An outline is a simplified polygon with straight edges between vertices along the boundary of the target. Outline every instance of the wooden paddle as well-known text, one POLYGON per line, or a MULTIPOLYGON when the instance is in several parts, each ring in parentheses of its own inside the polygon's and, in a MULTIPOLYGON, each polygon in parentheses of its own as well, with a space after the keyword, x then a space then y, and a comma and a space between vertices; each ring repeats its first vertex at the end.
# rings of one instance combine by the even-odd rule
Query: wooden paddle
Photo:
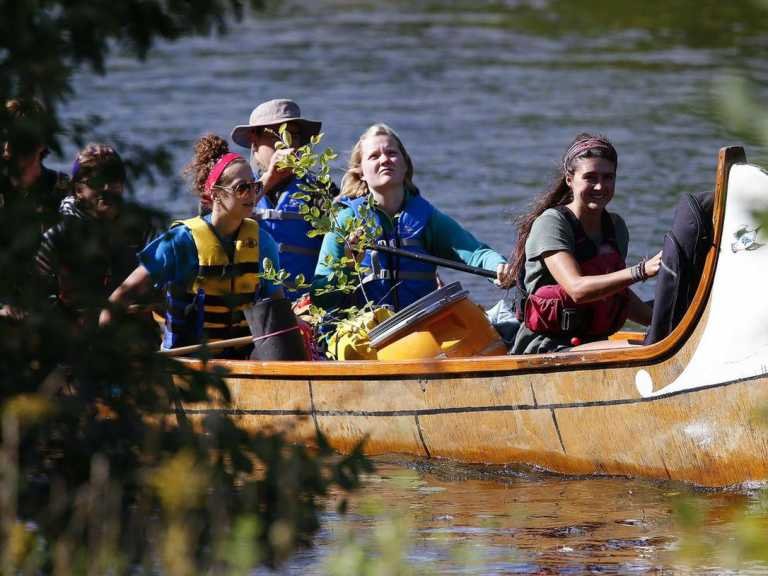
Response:
POLYGON ((213 341, 206 344, 200 344, 180 347, 158 351, 158 355, 172 357, 190 355, 201 351, 205 348, 208 350, 216 350, 233 347, 241 347, 251 344, 254 340, 253 336, 245 336, 237 338, 213 341))
POLYGON ((378 245, 370 246, 370 249, 387 253, 423 262, 430 263, 440 266, 492 279, 497 279, 497 272, 471 266, 465 264, 446 259, 425 254, 416 253, 384 245, 378 245))

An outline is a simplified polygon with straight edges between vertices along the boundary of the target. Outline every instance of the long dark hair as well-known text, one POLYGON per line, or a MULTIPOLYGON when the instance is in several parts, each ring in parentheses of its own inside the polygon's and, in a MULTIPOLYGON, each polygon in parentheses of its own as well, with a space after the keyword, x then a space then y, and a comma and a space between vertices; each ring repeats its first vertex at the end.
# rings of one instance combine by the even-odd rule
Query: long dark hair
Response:
POLYGON ((617 153, 610 141, 605 136, 586 133, 580 133, 570 144, 563 157, 558 174, 544 193, 537 197, 534 201, 529 212, 516 220, 518 235, 512 260, 515 278, 518 278, 525 264, 525 245, 534 222, 544 211, 550 208, 570 203, 573 199, 572 191, 566 182, 566 176, 574 174, 576 161, 585 158, 595 157, 608 159, 617 167, 618 162, 617 153))

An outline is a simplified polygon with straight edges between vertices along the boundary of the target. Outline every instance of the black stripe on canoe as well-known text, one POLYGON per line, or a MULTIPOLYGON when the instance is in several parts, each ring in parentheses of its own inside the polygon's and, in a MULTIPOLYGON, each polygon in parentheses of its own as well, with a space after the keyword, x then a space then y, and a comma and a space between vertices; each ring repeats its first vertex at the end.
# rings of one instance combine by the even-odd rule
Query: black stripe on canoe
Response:
MULTIPOLYGON (((405 416, 426 416, 448 414, 527 411, 534 410, 557 410, 587 408, 646 403, 662 400, 685 394, 692 394, 764 378, 766 376, 762 374, 726 382, 709 385, 693 389, 676 391, 648 398, 633 398, 586 402, 539 404, 496 405, 398 410, 367 411, 363 410, 340 410, 258 409, 211 408, 176 410, 172 413, 201 414, 199 415, 220 414, 238 416, 251 415, 298 416, 330 416, 390 417, 405 416)), ((225 377, 232 377, 231 373, 225 377)))

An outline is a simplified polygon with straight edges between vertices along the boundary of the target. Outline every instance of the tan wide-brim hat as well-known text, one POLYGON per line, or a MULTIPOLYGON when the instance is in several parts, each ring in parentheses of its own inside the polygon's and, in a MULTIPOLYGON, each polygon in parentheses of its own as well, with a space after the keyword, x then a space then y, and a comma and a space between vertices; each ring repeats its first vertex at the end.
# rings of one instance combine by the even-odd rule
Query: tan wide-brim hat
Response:
POLYGON ((237 144, 246 148, 250 148, 250 137, 254 129, 272 126, 279 126, 284 123, 290 122, 299 126, 305 139, 319 133, 321 128, 321 122, 306 119, 301 117, 301 111, 297 103, 288 99, 275 99, 260 104, 251 112, 248 125, 238 125, 231 131, 231 139, 237 144))

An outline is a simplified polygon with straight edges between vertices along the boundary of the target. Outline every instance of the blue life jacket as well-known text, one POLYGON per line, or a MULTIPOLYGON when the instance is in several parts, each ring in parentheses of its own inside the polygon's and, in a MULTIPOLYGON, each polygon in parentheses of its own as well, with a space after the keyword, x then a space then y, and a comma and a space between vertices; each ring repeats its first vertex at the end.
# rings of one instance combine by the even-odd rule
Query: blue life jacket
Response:
MULTIPOLYGON (((259 201, 253 213, 253 218, 258 221, 262 229, 268 232, 276 242, 280 256, 280 266, 291 275, 289 282, 293 282, 296 274, 303 274, 307 283, 312 281, 322 242, 322 236, 311 238, 306 235, 312 228, 299 212, 300 207, 307 203, 303 200, 292 198, 293 194, 301 192, 299 185, 308 183, 307 177, 301 179, 293 177, 279 195, 276 206, 265 196, 259 201)), ((294 301, 309 289, 293 290, 286 289, 286 297, 294 301)))
MULTIPOLYGON (((379 305, 388 304, 398 311, 436 289, 437 285, 435 265, 407 258, 403 258, 374 250, 367 249, 360 264, 369 270, 362 281, 363 288, 368 299, 379 305)), ((382 235, 376 239, 378 243, 420 254, 429 254, 424 245, 424 232, 435 208, 418 194, 408 198, 401 212, 396 215, 393 229, 389 232, 382 225, 379 212, 375 210, 370 213, 376 220, 376 225, 382 228, 382 235)), ((363 196, 348 203, 358 218, 360 208, 368 199, 363 196)), ((365 298, 358 292, 358 305, 365 305, 365 298)))

